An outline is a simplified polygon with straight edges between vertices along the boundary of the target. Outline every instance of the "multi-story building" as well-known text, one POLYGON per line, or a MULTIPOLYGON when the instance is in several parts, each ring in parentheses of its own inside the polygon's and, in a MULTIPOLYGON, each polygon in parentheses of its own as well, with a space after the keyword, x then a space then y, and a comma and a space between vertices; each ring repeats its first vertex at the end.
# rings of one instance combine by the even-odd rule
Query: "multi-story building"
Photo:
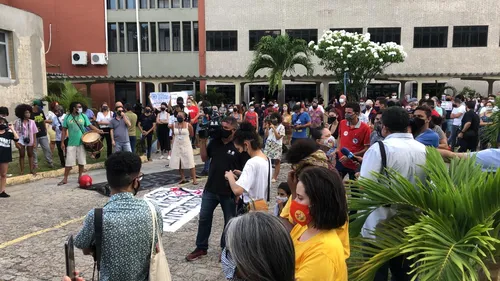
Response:
MULTIPOLYGON (((498 92, 500 84, 493 82, 500 79, 500 24, 497 19, 500 9, 500 1, 491 0, 477 1, 466 0, 444 1, 405 1, 383 0, 375 3, 359 0, 348 1, 236 0, 96 0, 80 2, 49 0, 1 0, 7 4, 39 14, 44 20, 47 72, 63 74, 51 80, 67 79, 86 86, 96 105, 102 101, 113 102, 119 98, 134 103, 136 98, 146 100, 149 92, 156 91, 216 88, 237 101, 248 100, 267 91, 265 79, 249 81, 244 77, 256 44, 262 36, 285 34, 310 41, 318 39, 325 30, 345 29, 354 32, 370 32, 372 40, 382 42, 393 41, 402 44, 408 54, 406 62, 389 67, 385 75, 372 82, 367 89, 368 96, 376 96, 396 91, 410 93, 416 96, 426 92, 434 93, 446 86, 453 86, 459 90, 467 85, 484 94, 498 92), (75 61, 74 50, 79 58, 89 60, 86 64, 75 61)), ((332 77, 318 65, 312 77, 305 77, 302 69, 297 66, 297 73, 288 75, 285 87, 287 99, 311 97, 320 93, 327 99, 339 94, 332 77)))

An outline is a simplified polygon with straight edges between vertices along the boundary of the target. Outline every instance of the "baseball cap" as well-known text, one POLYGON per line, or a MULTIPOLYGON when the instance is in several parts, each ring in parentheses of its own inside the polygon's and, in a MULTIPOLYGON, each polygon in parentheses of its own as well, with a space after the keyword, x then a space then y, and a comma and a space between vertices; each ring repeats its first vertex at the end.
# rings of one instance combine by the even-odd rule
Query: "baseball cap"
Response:
POLYGON ((33 105, 35 105, 40 106, 40 107, 44 105, 42 101, 38 99, 37 99, 33 101, 33 105))

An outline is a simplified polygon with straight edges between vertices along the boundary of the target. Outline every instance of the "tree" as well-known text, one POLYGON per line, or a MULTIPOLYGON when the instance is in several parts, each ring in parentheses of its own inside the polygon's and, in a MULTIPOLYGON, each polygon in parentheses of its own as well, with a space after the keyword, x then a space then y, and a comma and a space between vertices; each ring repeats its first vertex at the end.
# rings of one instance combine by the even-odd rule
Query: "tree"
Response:
POLYGON ((350 33, 342 30, 340 31, 326 31, 318 41, 318 45, 313 41, 309 42, 309 46, 320 60, 320 64, 327 71, 333 72, 337 80, 343 87, 345 73, 348 73, 347 94, 350 100, 359 100, 361 93, 368 83, 377 75, 381 74, 390 64, 403 62, 406 56, 402 46, 392 42, 381 44, 370 41, 370 33, 364 34, 350 33))
POLYGON ((267 77, 269 84, 269 93, 273 93, 276 89, 278 92, 278 100, 280 104, 284 104, 285 100, 283 89, 283 76, 289 74, 295 73, 295 65, 302 65, 306 70, 307 75, 312 75, 314 68, 310 58, 311 51, 309 50, 305 41, 301 39, 294 39, 285 34, 276 37, 266 36, 261 38, 254 53, 253 59, 249 66, 246 74, 247 78, 253 80, 258 71, 268 69, 267 77))
POLYGON ((48 96, 43 99, 49 102, 58 102, 65 110, 69 110, 69 107, 72 102, 79 102, 86 105, 90 107, 91 103, 90 99, 84 95, 80 92, 76 88, 72 83, 68 81, 64 81, 63 83, 57 84, 56 91, 49 91, 48 96))
POLYGON ((385 175, 376 172, 376 180, 361 178, 349 188, 351 196, 349 206, 358 213, 351 216, 350 233, 355 235, 359 232, 365 220, 376 208, 389 205, 397 210, 397 215, 381 223, 374 232, 376 239, 360 239, 352 244, 354 248, 360 251, 360 255, 351 257, 350 262, 351 274, 349 280, 364 281, 372 280, 377 269, 392 258, 403 255, 412 260, 411 271, 416 275, 413 280, 430 281, 466 280, 471 281, 478 281, 482 270, 490 281, 489 263, 500 254, 499 248, 500 212, 500 170, 489 174, 476 164, 475 156, 465 159, 453 159, 448 167, 437 150, 433 148, 428 148, 426 165, 422 167, 427 176, 425 183, 419 180, 415 186, 393 169, 385 175))

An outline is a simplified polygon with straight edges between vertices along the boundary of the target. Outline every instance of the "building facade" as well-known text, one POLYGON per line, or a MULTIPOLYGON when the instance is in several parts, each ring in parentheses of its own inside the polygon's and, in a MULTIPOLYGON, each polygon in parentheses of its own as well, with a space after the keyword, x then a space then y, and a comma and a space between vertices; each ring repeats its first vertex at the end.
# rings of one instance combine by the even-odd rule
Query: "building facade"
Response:
POLYGON ((47 92, 46 82, 46 78, 42 18, 34 14, 2 4, 0 6, 0 106, 5 106, 9 108, 10 115, 9 120, 15 119, 14 110, 19 103, 30 103, 33 99, 45 96, 47 92))
MULTIPOLYGON (((104 102, 146 100, 149 91, 202 90, 216 88, 238 102, 263 95, 269 89, 262 79, 252 83, 243 77, 251 60, 255 45, 263 35, 275 36, 286 33, 293 37, 316 41, 325 30, 345 29, 354 32, 370 33, 372 40, 382 42, 393 41, 402 44, 408 54, 406 62, 389 67, 386 71, 387 76, 373 82, 367 89, 368 96, 378 96, 395 91, 410 93, 415 96, 424 92, 438 92, 445 86, 454 86, 459 90, 468 85, 484 94, 500 91, 500 76, 500 52, 500 24, 497 19, 500 9, 500 2, 493 0, 478 1, 464 0, 447 1, 443 0, 404 1, 382 0, 374 5, 361 0, 346 1, 236 0, 94 0, 83 2, 48 0, 0 0, 9 5, 36 13, 44 19, 47 72, 79 77, 72 80, 84 91, 90 93, 95 107, 104 102), (73 51, 86 52, 87 65, 74 64, 73 51), (94 64, 92 53, 103 57, 98 64, 94 64)), ((327 100, 340 94, 331 78, 313 78, 286 80, 285 92, 288 98, 311 98, 321 92, 327 100)), ((314 72, 317 77, 328 75, 318 64, 314 72)), ((304 70, 298 66, 296 76, 304 75, 304 70)))

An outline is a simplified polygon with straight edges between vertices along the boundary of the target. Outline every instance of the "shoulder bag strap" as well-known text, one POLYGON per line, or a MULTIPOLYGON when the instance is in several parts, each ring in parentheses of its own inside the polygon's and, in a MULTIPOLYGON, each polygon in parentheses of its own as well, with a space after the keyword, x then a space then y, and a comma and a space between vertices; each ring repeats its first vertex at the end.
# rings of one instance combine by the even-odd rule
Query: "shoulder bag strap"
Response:
POLYGON ((268 202, 270 201, 270 197, 271 181, 271 160, 268 156, 269 173, 268 180, 267 196, 267 200, 268 202))
MULTIPOLYGON (((71 114, 72 117, 75 122, 78 126, 82 132, 83 135, 85 132, 81 126, 77 121, 74 116, 74 115, 71 114)), ((78 116, 80 116, 79 114, 78 116)))
POLYGON ((382 164, 382 168, 380 172, 380 173, 385 174, 386 174, 387 162, 387 156, 384 144, 382 141, 378 141, 378 144, 380 149, 382 164))
POLYGON ((102 248, 103 228, 103 209, 101 208, 95 208, 94 211, 94 230, 95 234, 96 250, 94 259, 97 267, 97 270, 99 273, 100 267, 102 248))
POLYGON ((153 204, 147 200, 145 200, 150 210, 151 215, 152 219, 152 242, 151 251, 151 255, 155 254, 155 238, 156 232, 157 218, 156 211, 153 204))

